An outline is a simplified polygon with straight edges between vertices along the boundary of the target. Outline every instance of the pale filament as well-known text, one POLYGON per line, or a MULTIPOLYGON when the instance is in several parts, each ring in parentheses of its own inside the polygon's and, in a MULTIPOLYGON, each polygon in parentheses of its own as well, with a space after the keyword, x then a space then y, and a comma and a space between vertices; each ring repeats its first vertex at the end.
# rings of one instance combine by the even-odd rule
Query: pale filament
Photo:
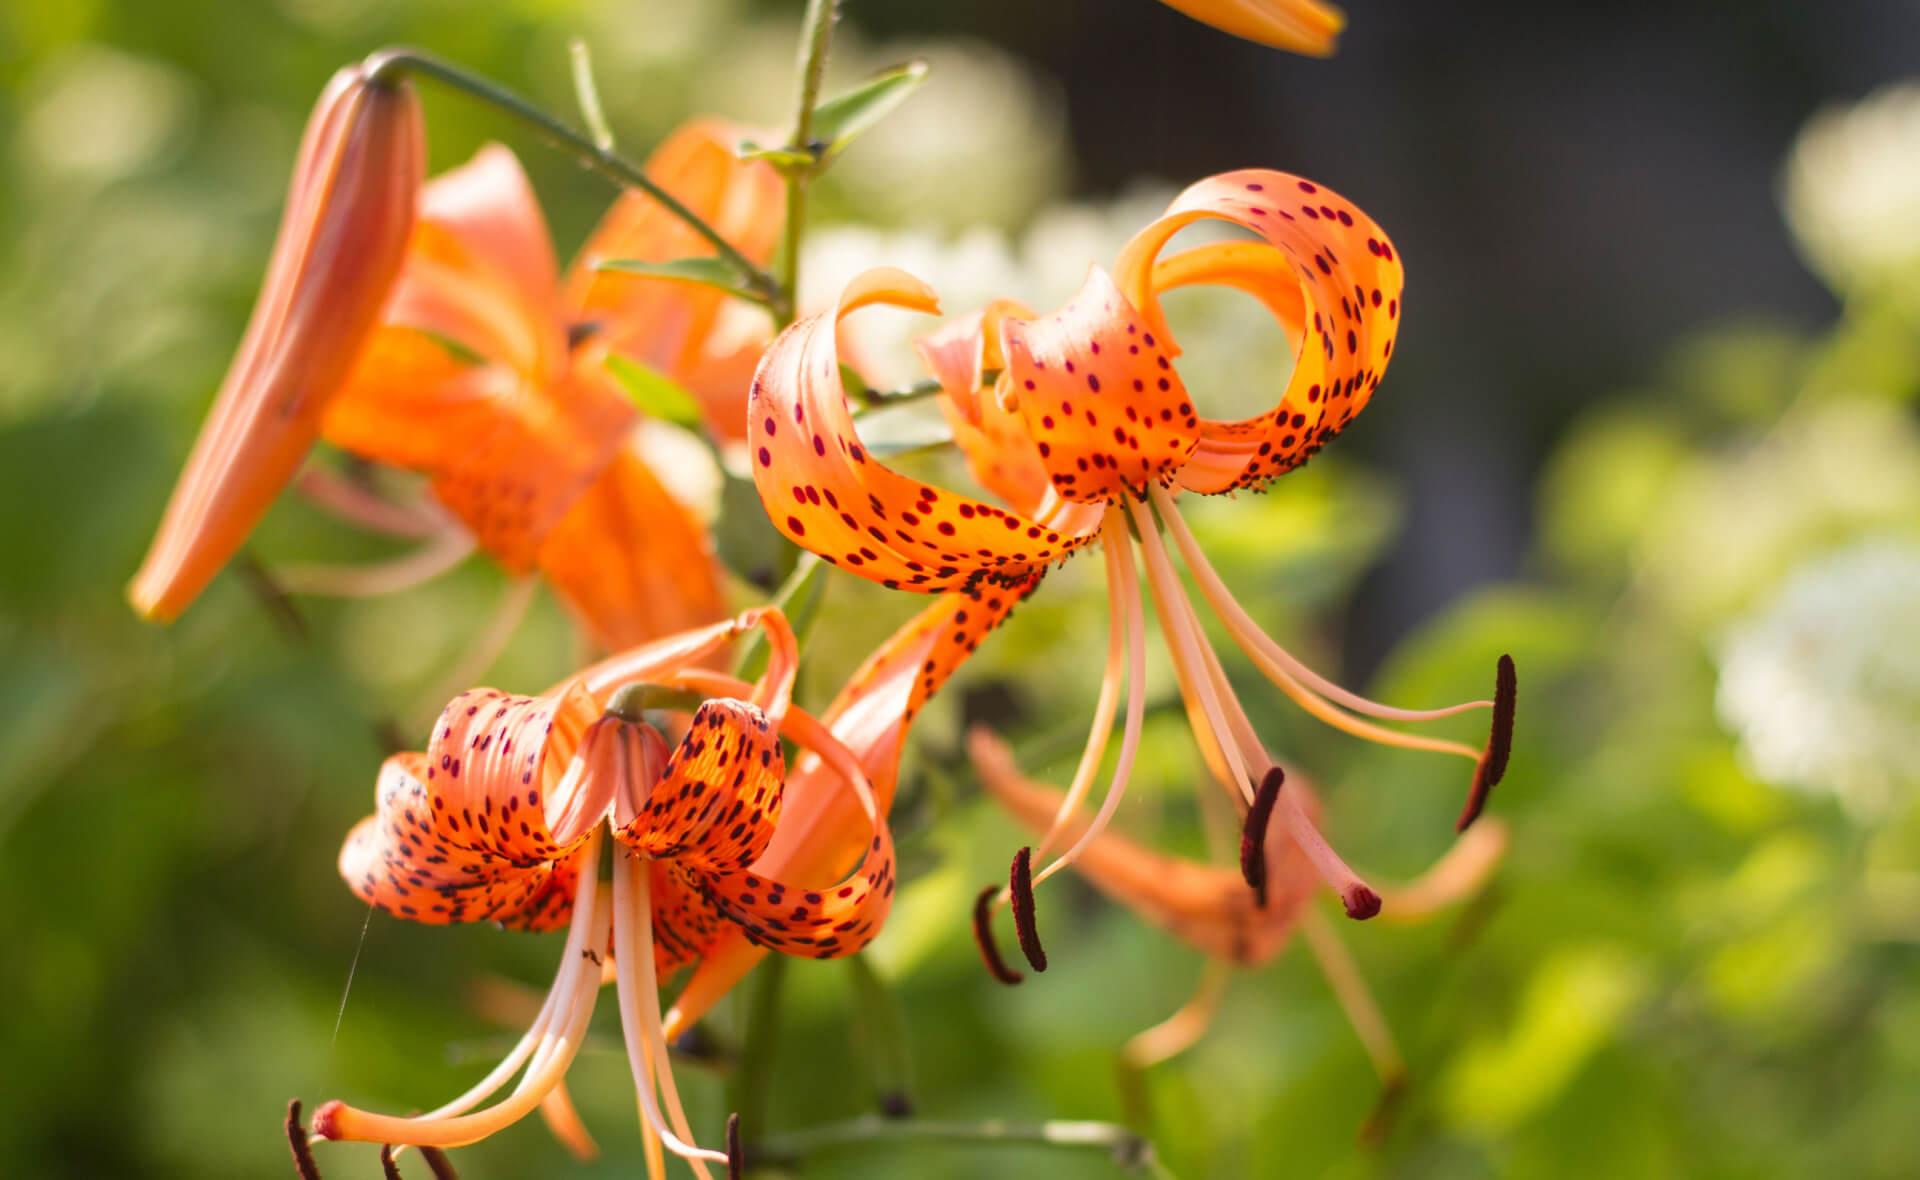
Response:
POLYGON ((328 1132, 324 1137, 420 1146, 455 1147, 475 1142, 511 1124, 539 1106, 570 1065, 589 1024, 600 985, 600 967, 610 947, 611 910, 601 897, 596 875, 602 835, 597 829, 583 847, 573 909, 561 966, 539 1017, 512 1052, 482 1081, 460 1097, 433 1111, 414 1117, 383 1116, 342 1106, 328 1113, 331 1104, 315 1114, 316 1132, 324 1125, 328 1132), (464 1113, 499 1089, 525 1061, 526 1072, 509 1097, 481 1113, 464 1113))
POLYGON ((1118 508, 1108 510, 1103 527, 1103 544, 1119 552, 1119 602, 1126 621, 1127 677, 1127 708, 1120 749, 1111 783, 1099 811, 1074 845, 1031 878, 1035 887, 1074 862, 1099 833, 1106 828, 1119 804, 1131 774, 1144 724, 1145 686, 1144 611, 1124 515, 1118 508))
POLYGON ((659 1006, 648 861, 625 853, 616 862, 613 887, 614 921, 621 938, 616 975, 623 1034, 646 1128, 672 1153, 686 1160, 701 1180, 711 1180, 705 1162, 728 1164, 727 1154, 696 1146, 672 1077, 659 1006), (654 1092, 656 1077, 672 1119, 664 1117, 654 1092))
POLYGON ((301 564, 274 569, 273 578, 288 592, 339 597, 372 597, 401 592, 429 582, 454 568, 474 552, 478 545, 472 535, 455 526, 449 526, 414 551, 388 561, 357 565, 301 564))
POLYGON ((456 665, 426 698, 435 718, 446 702, 468 687, 483 680, 487 671, 498 659, 525 618, 537 591, 537 580, 529 575, 510 580, 495 609, 479 636, 468 648, 456 665))
POLYGON ((1151 516, 1144 504, 1136 500, 1129 503, 1141 540, 1144 561, 1182 691, 1190 701, 1197 701, 1206 723, 1195 730, 1204 752, 1210 745, 1217 749, 1229 772, 1229 788, 1245 805, 1252 802, 1254 778, 1250 772, 1246 752, 1239 742, 1227 740, 1232 736, 1218 688, 1207 673, 1203 653, 1207 647, 1151 516))
POLYGON ((1333 927, 1318 909, 1308 906, 1302 914, 1301 928, 1309 947, 1382 1082, 1392 1086, 1405 1078, 1405 1064, 1394 1038, 1359 969, 1333 927))
POLYGON ((1335 701, 1355 711, 1390 720, 1415 721, 1434 720, 1493 705, 1487 699, 1434 710, 1404 710, 1381 705, 1330 682, 1302 664, 1256 625, 1217 576, 1166 492, 1156 487, 1150 491, 1158 515, 1166 524, 1204 596, 1241 650, 1284 692, 1306 711, 1328 724, 1368 740, 1399 747, 1458 755, 1479 762, 1482 752, 1465 744, 1396 732, 1355 718, 1331 702, 1335 701))
POLYGON ((1397 888, 1390 887, 1379 890, 1383 900, 1382 917, 1398 922, 1421 921, 1477 892, 1491 874, 1505 852, 1509 836, 1506 827, 1496 817, 1484 817, 1458 837, 1451 848, 1419 877, 1397 888))
POLYGON ((1095 711, 1081 759, 1053 822, 1034 850, 1033 856, 1044 858, 1072 816, 1077 814, 1091 788, 1111 736, 1113 719, 1118 707, 1126 637, 1124 611, 1119 588, 1124 572, 1121 565, 1124 556, 1113 546, 1104 546, 1109 606, 1109 639, 1106 661, 1095 711))
POLYGON ((1230 966, 1223 960, 1207 958, 1196 991, 1183 1006, 1166 1019, 1130 1038, 1121 1051, 1122 1065, 1134 1070, 1143 1070, 1185 1052, 1203 1036, 1215 1018, 1227 992, 1231 974, 1230 966))
MULTIPOLYGON (((1216 652, 1199 624, 1193 605, 1179 590, 1179 583, 1169 564, 1166 573, 1174 591, 1168 611, 1185 624, 1181 629, 1198 649, 1192 658, 1199 664, 1197 679, 1214 706, 1226 715, 1221 728, 1231 740, 1230 749, 1236 750, 1261 777, 1276 764, 1260 740, 1224 673, 1216 652)), ((1330 846, 1302 805, 1300 792, 1282 789, 1275 806, 1291 837, 1327 883, 1339 893, 1344 904, 1364 897, 1371 888, 1330 846)), ((1143 522, 1143 531, 1151 528, 1151 521, 1143 522)), ((1250 791, 1253 779, 1243 779, 1250 791)))
POLYGON ((359 483, 327 467, 310 465, 301 470, 295 481, 295 489, 309 501, 346 521, 385 535, 426 540, 445 531, 451 523, 446 514, 427 501, 412 505, 394 503, 359 483))
MULTIPOLYGON (((798 656, 783 614, 774 608, 756 608, 719 623, 638 647, 603 660, 580 673, 580 681, 597 699, 604 699, 624 684, 635 681, 660 682, 662 677, 695 664, 723 648, 728 643, 758 626, 768 631, 771 655, 766 679, 784 679, 791 683, 791 666, 798 656)), ((750 700, 757 687, 742 681, 733 681, 740 689, 724 694, 750 700)))

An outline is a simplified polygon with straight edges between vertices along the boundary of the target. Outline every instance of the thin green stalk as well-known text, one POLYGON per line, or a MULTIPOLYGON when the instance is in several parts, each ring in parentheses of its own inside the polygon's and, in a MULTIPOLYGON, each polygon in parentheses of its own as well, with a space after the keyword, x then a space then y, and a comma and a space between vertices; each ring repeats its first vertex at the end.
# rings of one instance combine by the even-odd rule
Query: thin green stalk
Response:
POLYGON ((993 1119, 974 1122, 898 1119, 870 1115, 764 1139, 749 1155, 751 1162, 792 1165, 814 1155, 842 1149, 905 1142, 941 1142, 987 1146, 1043 1147, 1103 1152, 1124 1172, 1143 1174, 1159 1180, 1173 1180, 1172 1174, 1158 1159, 1151 1141, 1129 1128, 1111 1123, 1057 1120, 1033 1123, 993 1119))
MULTIPOLYGON (((789 151, 820 159, 812 139, 812 122, 819 98, 839 0, 808 0, 800 49, 798 92, 794 124, 786 146, 789 151)), ((788 170, 786 177, 786 220, 780 249, 778 279, 781 289, 797 300, 800 250, 804 229, 806 188, 814 169, 802 167, 788 170)), ((782 324, 792 320, 790 311, 782 324)))
POLYGON ((855 1041, 869 1059, 874 1075, 876 1101, 881 1114, 894 1118, 904 1117, 912 1111, 912 1074, 905 1019, 897 998, 863 952, 846 958, 854 1004, 853 1027, 855 1041))
POLYGON ((788 960, 784 954, 767 955, 755 971, 738 1067, 729 1086, 729 1103, 738 1114, 743 1137, 750 1140, 764 1134, 772 1076, 772 1064, 779 1031, 783 986, 788 960))
POLYGON ((751 296, 766 304, 783 321, 791 315, 788 295, 775 279, 753 263, 711 225, 646 176, 642 169, 533 105, 523 97, 437 57, 415 49, 395 47, 375 51, 364 63, 369 82, 376 82, 403 75, 421 76, 488 104, 525 123, 550 144, 573 155, 577 161, 622 185, 643 191, 712 246, 718 256, 737 271, 751 296))

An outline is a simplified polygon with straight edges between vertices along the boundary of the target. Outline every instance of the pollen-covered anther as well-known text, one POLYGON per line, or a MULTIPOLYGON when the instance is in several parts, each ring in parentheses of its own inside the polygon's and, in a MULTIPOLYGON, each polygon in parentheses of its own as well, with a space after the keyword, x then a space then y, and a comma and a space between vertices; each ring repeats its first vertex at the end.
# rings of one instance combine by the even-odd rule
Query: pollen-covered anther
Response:
POLYGON ((1470 793, 1462 813, 1456 823, 1456 831, 1463 831, 1480 816, 1492 788, 1504 777, 1510 757, 1517 704, 1517 673, 1511 655, 1502 654, 1497 664, 1496 683, 1489 737, 1476 769, 1470 793))
POLYGON ((303 1180, 321 1180, 321 1175, 308 1143, 308 1133, 302 1122, 302 1104, 297 1098, 289 1102, 284 1123, 284 1128, 297 1175, 303 1180))
POLYGON ((744 1161, 739 1132, 739 1114, 734 1112, 729 1114, 725 1132, 725 1143, 729 1180, 742 1180, 744 1172, 744 1161))
POLYGON ((973 909, 973 933, 985 966, 994 979, 1009 986, 1022 983, 1024 975, 1008 966, 1001 954, 993 935, 992 926, 994 903, 999 890, 998 886, 988 885, 977 896, 973 909))
POLYGON ((1264 909, 1268 898, 1265 846, 1267 830, 1273 809, 1285 780, 1284 770, 1276 766, 1266 772, 1244 821, 1240 854, 1242 875, 1254 892, 1257 906, 1264 909))
POLYGON ((1036 919, 1036 906, 1031 873, 1031 847, 1023 846, 1014 855, 1010 868, 1009 893, 1013 917, 1020 946, 1025 957, 1036 972, 1044 972, 1048 966, 1047 957, 1038 935, 1036 919))

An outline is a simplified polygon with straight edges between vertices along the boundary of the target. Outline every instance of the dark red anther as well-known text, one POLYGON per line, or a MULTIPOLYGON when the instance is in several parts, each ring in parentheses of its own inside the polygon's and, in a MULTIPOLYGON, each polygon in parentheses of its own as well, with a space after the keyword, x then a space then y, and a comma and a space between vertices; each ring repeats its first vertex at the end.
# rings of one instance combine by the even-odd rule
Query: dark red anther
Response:
POLYGON ((1267 869, 1265 853, 1266 834, 1273 809, 1285 780, 1284 771, 1276 765, 1265 773, 1243 825, 1240 858, 1243 877, 1254 892, 1257 906, 1264 909, 1267 902, 1267 869))
POLYGON ((302 1103, 294 1098, 288 1105, 284 1126, 296 1171, 301 1180, 321 1180, 321 1176, 308 1143, 308 1134, 302 1119, 302 1103))
POLYGON ((980 892, 973 908, 973 928, 975 939, 985 964, 992 977, 1003 984, 1014 985, 1023 981, 1023 974, 1010 968, 1003 959, 992 934, 992 904, 999 887, 989 885, 980 892))
POLYGON ((1510 758, 1517 703, 1517 673, 1511 656, 1503 654, 1498 661, 1495 692, 1489 738, 1476 769, 1468 800, 1456 824, 1456 831, 1463 831, 1474 822, 1481 813, 1491 790, 1504 776, 1510 758))
POLYGON ((1036 972, 1044 972, 1047 968, 1047 957, 1038 935, 1036 920, 1036 906, 1031 875, 1031 847, 1023 846, 1016 853, 1011 863, 1009 888, 1011 908, 1019 943, 1025 957, 1036 972))
POLYGON ((384 1180, 404 1180, 393 1157, 393 1147, 390 1143, 381 1147, 379 1158, 383 1173, 384 1180))
POLYGON ((744 1172, 744 1165, 739 1132, 739 1113, 729 1113, 725 1134, 725 1142, 728 1165, 729 1180, 742 1180, 744 1172))

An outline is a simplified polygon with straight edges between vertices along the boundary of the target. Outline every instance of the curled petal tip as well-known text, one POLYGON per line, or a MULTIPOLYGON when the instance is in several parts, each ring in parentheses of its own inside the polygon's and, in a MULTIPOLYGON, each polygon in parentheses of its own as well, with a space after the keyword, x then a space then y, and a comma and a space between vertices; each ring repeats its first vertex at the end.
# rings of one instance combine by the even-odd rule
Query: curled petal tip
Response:
POLYGON ((993 901, 998 892, 998 886, 989 885, 983 888, 977 897, 973 909, 973 932, 984 963, 991 976, 999 982, 1010 986, 1023 982, 1023 974, 1009 967, 1002 956, 992 933, 993 901))
POLYGON ((1268 896, 1266 855, 1265 851, 1266 835, 1273 809, 1285 780, 1284 771, 1276 765, 1266 773, 1245 819, 1242 836, 1240 856, 1242 875, 1254 892, 1257 906, 1265 908, 1268 896))
POLYGON ((1036 906, 1031 875, 1031 846, 1022 846, 1011 862, 1009 888, 1012 911, 1019 943, 1025 957, 1036 972, 1044 972, 1048 966, 1047 957, 1038 935, 1036 917, 1036 906))
POLYGON ((1456 823, 1456 831, 1465 831, 1481 814, 1491 790, 1504 777, 1510 757, 1517 704, 1517 672, 1511 656, 1504 654, 1498 660, 1495 693, 1488 740, 1476 769, 1470 793, 1462 812, 1456 823))
POLYGON ((1382 905, 1380 895, 1370 887, 1363 884, 1355 884, 1342 894, 1342 902, 1349 918, 1358 921, 1371 919, 1380 913, 1382 905))
POLYGON ((1346 22, 1342 10, 1317 0, 1165 0, 1172 7, 1230 34, 1271 47, 1314 57, 1331 56, 1346 22))
POLYGON ((320 1172, 309 1147, 306 1129, 302 1121, 302 1104, 297 1098, 289 1102, 284 1123, 284 1129, 296 1171, 301 1180, 321 1180, 320 1172))
POLYGON ((939 314, 940 305, 938 293, 929 284, 907 272, 894 267, 882 266, 872 268, 856 276, 843 291, 837 306, 837 314, 842 315, 873 303, 883 303, 929 314, 939 314))

